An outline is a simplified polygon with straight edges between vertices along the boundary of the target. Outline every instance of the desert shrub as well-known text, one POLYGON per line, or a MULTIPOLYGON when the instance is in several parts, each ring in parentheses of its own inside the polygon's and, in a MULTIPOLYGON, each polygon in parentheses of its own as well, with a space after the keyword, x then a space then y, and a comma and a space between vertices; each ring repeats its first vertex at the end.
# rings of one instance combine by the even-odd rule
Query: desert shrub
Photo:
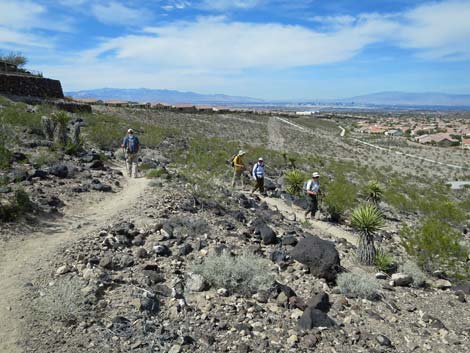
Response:
POLYGON ((450 226, 434 218, 427 218, 420 227, 412 228, 405 225, 401 230, 400 234, 401 242, 407 253, 415 258, 418 265, 426 271, 431 272, 438 269, 447 272, 450 276, 461 277, 468 277, 470 273, 469 264, 466 262, 469 254, 469 249, 461 243, 462 237, 461 233, 453 230, 450 226))
POLYGON ((101 114, 90 114, 85 117, 86 124, 83 128, 83 135, 92 143, 103 149, 117 149, 121 144, 129 125, 126 121, 115 117, 101 114))
POLYGON ((208 222, 201 218, 191 218, 180 216, 175 216, 170 218, 168 222, 173 228, 176 233, 191 235, 200 235, 208 232, 210 228, 208 222))
POLYGON ((330 217, 331 221, 335 222, 339 222, 344 215, 347 210, 351 209, 354 205, 356 197, 356 187, 347 181, 344 176, 340 176, 328 185, 328 189, 324 200, 327 211, 330 217))
POLYGON ((155 169, 151 169, 146 173, 146 177, 150 179, 154 178, 158 178, 163 176, 167 174, 167 171, 163 168, 157 168, 155 169))
POLYGON ((362 298, 371 299, 369 300, 377 299, 380 285, 377 281, 366 274, 358 273, 342 273, 338 275, 337 284, 339 288, 344 295, 362 298))
POLYGON ((377 249, 375 261, 375 266, 381 271, 388 273, 390 269, 395 262, 394 258, 389 254, 382 249, 380 248, 381 249, 377 249))
POLYGON ((9 167, 11 163, 11 153, 0 141, 0 169, 5 169, 9 167))
POLYGON ((285 173, 284 178, 284 180, 286 187, 287 192, 295 196, 301 196, 303 193, 303 186, 305 181, 307 177, 306 176, 302 171, 294 169, 289 171, 285 173))
POLYGON ((245 295, 250 295, 261 289, 267 289, 274 283, 274 276, 270 270, 271 265, 269 261, 256 255, 246 254, 233 257, 225 253, 219 256, 215 254, 207 256, 202 263, 193 266, 193 272, 202 275, 207 282, 212 286, 216 288, 225 288, 232 292, 239 293, 245 295))
POLYGON ((41 114, 37 113, 27 113, 23 107, 19 104, 15 104, 8 107, 0 111, 0 116, 3 123, 14 126, 24 128, 29 128, 35 133, 42 136, 41 118, 41 114))
POLYGON ((58 153, 55 151, 48 149, 43 149, 36 152, 38 153, 33 154, 31 158, 31 162, 34 166, 38 167, 45 166, 51 166, 55 164, 59 161, 60 157, 58 153))
POLYGON ((413 281, 412 286, 415 287, 423 287, 426 282, 426 275, 414 262, 408 261, 406 262, 400 266, 399 271, 408 275, 412 277, 413 281))
POLYGON ((14 196, 6 202, 0 204, 0 220, 6 222, 11 222, 15 220, 29 212, 33 209, 33 205, 28 194, 24 190, 20 189, 14 193, 14 196))
POLYGON ((84 305, 86 298, 82 291, 83 285, 79 279, 75 278, 61 278, 52 285, 46 287, 41 290, 41 295, 35 299, 34 309, 38 314, 43 315, 52 320, 71 321, 75 321, 80 315, 84 313, 82 306, 84 305))

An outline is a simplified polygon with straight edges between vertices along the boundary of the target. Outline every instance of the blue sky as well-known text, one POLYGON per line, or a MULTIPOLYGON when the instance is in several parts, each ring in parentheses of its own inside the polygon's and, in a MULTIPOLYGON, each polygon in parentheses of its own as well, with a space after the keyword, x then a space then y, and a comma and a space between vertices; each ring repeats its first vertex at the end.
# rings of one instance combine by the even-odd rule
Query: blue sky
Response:
POLYGON ((45 76, 60 79, 66 91, 107 87, 124 88, 160 88, 197 91, 203 93, 222 93, 272 99, 340 98, 387 90, 396 90, 413 92, 434 91, 470 94, 470 0, 415 1, 407 0, 231 0, 157 0, 153 1, 87 0, 0 0, 0 52, 20 51, 30 58, 29 68, 44 71, 45 76))

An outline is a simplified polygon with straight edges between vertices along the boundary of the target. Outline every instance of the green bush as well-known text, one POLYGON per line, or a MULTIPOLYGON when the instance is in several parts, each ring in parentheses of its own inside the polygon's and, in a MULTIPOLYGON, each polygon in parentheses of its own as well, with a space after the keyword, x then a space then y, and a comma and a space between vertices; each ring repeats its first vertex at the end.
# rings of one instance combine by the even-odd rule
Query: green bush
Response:
POLYGON ((146 174, 146 177, 150 179, 162 177, 162 176, 167 175, 167 171, 163 168, 155 168, 157 169, 153 169, 149 170, 146 174))
POLYGON ((328 185, 328 189, 324 200, 327 211, 330 217, 331 221, 335 222, 339 222, 344 215, 346 211, 351 209, 354 206, 356 198, 356 187, 352 184, 347 181, 344 176, 339 176, 332 182, 328 185))
POLYGON ((381 271, 388 273, 390 269, 395 262, 394 258, 389 254, 382 249, 377 249, 375 261, 375 266, 381 271))
POLYGON ((410 261, 404 263, 404 264, 400 266, 399 271, 408 275, 412 277, 413 281, 412 286, 417 288, 420 287, 424 286, 426 282, 426 276, 422 270, 414 263, 410 261))
POLYGON ((303 193, 303 186, 305 181, 307 177, 306 176, 302 171, 294 169, 289 171, 285 173, 284 178, 284 180, 286 187, 287 192, 295 196, 301 196, 303 193))
POLYGON ((48 149, 40 149, 39 151, 32 155, 31 159, 31 163, 36 167, 47 166, 51 166, 55 164, 59 161, 60 157, 60 155, 55 151, 48 149))
POLYGON ((378 292, 380 285, 377 281, 366 274, 358 273, 342 273, 338 275, 337 284, 339 288, 344 295, 368 299, 373 300, 378 298, 378 292))
POLYGON ((6 203, 0 203, 0 220, 6 222, 11 222, 15 220, 29 212, 33 209, 33 205, 27 193, 24 190, 20 189, 15 192, 15 193, 12 199, 7 201, 6 203))
POLYGON ((445 271, 448 275, 458 277, 468 277, 470 273, 469 264, 466 262, 468 258, 469 249, 461 244, 462 236, 460 232, 455 231, 448 225, 435 218, 427 218, 421 226, 413 229, 405 225, 400 232, 401 243, 409 255, 414 257, 420 267, 429 272, 439 269, 445 271))
POLYGON ((242 294, 247 296, 252 294, 261 289, 267 289, 274 283, 274 276, 271 270, 271 263, 267 260, 255 255, 245 254, 233 257, 225 253, 219 256, 213 254, 206 257, 202 263, 194 266, 192 272, 199 274, 212 286, 216 288, 225 288, 230 291, 242 294))
POLYGON ((1 143, 0 144, 0 169, 4 169, 8 168, 11 164, 11 158, 12 156, 10 151, 1 143))

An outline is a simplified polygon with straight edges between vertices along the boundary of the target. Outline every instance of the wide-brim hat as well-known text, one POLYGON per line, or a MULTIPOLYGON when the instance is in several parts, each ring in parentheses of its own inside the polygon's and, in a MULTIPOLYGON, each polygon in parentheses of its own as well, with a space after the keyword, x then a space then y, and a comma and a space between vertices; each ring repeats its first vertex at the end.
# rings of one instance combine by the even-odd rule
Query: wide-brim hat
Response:
POLYGON ((246 152, 242 150, 241 149, 238 153, 239 156, 247 154, 246 153, 246 152))

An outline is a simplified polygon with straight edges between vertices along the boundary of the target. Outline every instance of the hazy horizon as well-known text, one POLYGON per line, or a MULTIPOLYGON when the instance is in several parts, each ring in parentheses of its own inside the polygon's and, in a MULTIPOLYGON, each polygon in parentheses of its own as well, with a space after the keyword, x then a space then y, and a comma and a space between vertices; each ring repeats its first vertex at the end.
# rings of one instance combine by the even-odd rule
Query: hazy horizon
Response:
POLYGON ((337 99, 387 91, 420 92, 437 92, 451 94, 470 94, 470 46, 467 41, 470 36, 470 0, 413 1, 393 0, 352 2, 345 0, 322 2, 315 0, 288 1, 284 0, 162 0, 154 2, 108 0, 104 1, 78 0, 0 0, 0 52, 21 51, 30 59, 29 68, 42 71, 45 76, 61 80, 65 92, 106 87, 164 89, 197 92, 203 94, 221 93, 234 96, 245 96, 271 100, 337 99))

